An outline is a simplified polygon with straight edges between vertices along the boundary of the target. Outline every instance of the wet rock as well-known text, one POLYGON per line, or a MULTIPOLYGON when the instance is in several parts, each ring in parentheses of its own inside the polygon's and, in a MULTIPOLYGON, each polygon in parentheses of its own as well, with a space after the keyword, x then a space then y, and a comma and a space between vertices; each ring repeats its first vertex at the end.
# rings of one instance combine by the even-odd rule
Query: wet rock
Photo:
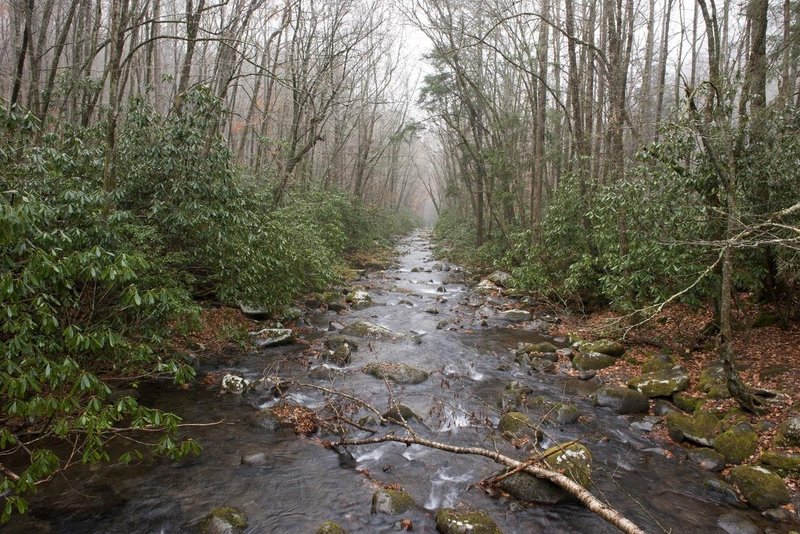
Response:
POLYGON ((500 408, 504 411, 524 405, 527 398, 533 391, 530 387, 518 381, 509 382, 500 394, 499 399, 500 408))
POLYGON ((443 285, 441 285, 436 288, 437 293, 438 292, 443 293, 447 291, 446 287, 443 285))
POLYGON ((349 346, 352 351, 358 351, 358 346, 357 342, 350 338, 343 336, 329 336, 324 342, 325 348, 332 351, 336 350, 345 344, 349 346))
POLYGON ((248 425, 252 427, 273 431, 277 430, 280 426, 280 420, 274 415, 270 409, 263 409, 249 415, 246 420, 248 425))
POLYGON ((751 521, 747 518, 735 513, 729 513, 723 515, 718 518, 716 525, 728 534, 760 534, 761 530, 751 521))
POLYGON ((371 297, 368 292, 362 289, 358 289, 346 295, 346 301, 350 304, 353 309, 358 310, 366 308, 372 306, 373 302, 371 297))
POLYGON ((386 514, 393 515, 402 513, 416 506, 415 502, 409 494, 402 490, 384 489, 380 489, 373 494, 371 506, 371 514, 386 514))
POLYGON ((260 320, 268 319, 271 315, 271 311, 268 306, 262 306, 254 304, 242 303, 240 301, 239 306, 240 311, 246 316, 253 319, 260 320))
POLYGON ((426 313, 434 315, 438 315, 440 312, 441 311, 437 308, 429 308, 425 310, 425 314, 426 313))
MULTIPOLYGON (((561 472, 579 484, 585 487, 589 484, 591 477, 591 466, 592 456, 588 449, 580 444, 572 443, 568 444, 557 445, 548 449, 542 454, 543 462, 550 469, 561 472)), ((552 504, 575 499, 572 495, 549 481, 543 480, 524 472, 518 472, 502 480, 499 487, 518 499, 529 502, 552 504)))
POLYGON ((418 421, 422 420, 411 408, 403 404, 396 404, 382 415, 383 418, 391 422, 402 424, 403 422, 418 421))
POLYGON ((580 411, 576 405, 571 403, 569 404, 559 404, 555 410, 555 414, 552 419, 559 424, 573 424, 577 422, 580 416, 580 411))
POLYGON ((518 354, 522 353, 526 354, 539 353, 554 353, 558 350, 556 346, 549 342, 545 342, 533 343, 519 343, 517 347, 517 352, 518 354))
POLYGON ((446 328, 449 323, 449 320, 447 319, 443 319, 436 324, 436 329, 439 330, 446 328))
POLYGON ((617 358, 623 356, 625 352, 625 347, 619 342, 607 339, 596 340, 598 341, 586 342, 579 342, 578 347, 581 352, 596 352, 617 358))
POLYGON ((591 380, 597 376, 597 372, 593 370, 589 371, 584 371, 580 372, 577 376, 579 380, 583 381, 587 381, 591 380))
POLYGON ((204 534, 229 534, 240 531, 248 526, 248 521, 244 512, 236 508, 224 506, 212 509, 210 513, 202 520, 200 527, 200 531, 204 534))
POLYGON ((579 371, 594 371, 614 365, 616 362, 616 358, 608 355, 597 352, 588 352, 590 353, 579 352, 572 360, 572 364, 575 369, 579 371))
POLYGON ((788 476, 797 478, 800 477, 800 454, 776 451, 767 451, 762 454, 758 461, 760 464, 782 476, 788 476))
POLYGON ((792 415, 780 425, 776 438, 776 442, 778 445, 791 446, 800 446, 800 415, 792 415))
POLYGON ((730 479, 751 506, 761 511, 777 507, 788 502, 790 497, 788 489, 782 478, 765 468, 756 466, 735 466, 730 473, 730 479))
POLYGON ((376 340, 397 340, 402 338, 403 334, 392 331, 384 327, 365 321, 357 321, 340 330, 342 334, 376 340))
POLYGON ((771 521, 776 522, 789 522, 793 520, 793 515, 790 511, 783 508, 776 508, 767 510, 762 513, 763 516, 771 521))
POLYGON ((500 312, 499 317, 501 319, 512 322, 518 322, 527 321, 531 319, 531 314, 529 311, 518 309, 514 309, 510 310, 507 310, 500 312))
POLYGON ((536 371, 540 373, 549 373, 554 372, 556 367, 554 362, 549 359, 537 356, 530 358, 528 364, 531 369, 536 371))
POLYGON ((641 421, 637 421, 630 424, 631 428, 644 432, 651 432, 654 427, 654 422, 646 420, 641 421))
POLYGON ((752 426, 746 423, 742 423, 737 425, 721 434, 714 439, 713 445, 715 450, 724 456, 727 463, 738 464, 744 461, 756 452, 757 448, 758 437, 752 426))
POLYGON ((324 351, 321 355, 323 359, 341 367, 348 365, 352 359, 352 350, 349 344, 345 342, 337 347, 335 350, 324 351))
POLYGON ((379 379, 386 379, 399 384, 418 384, 428 380, 429 374, 425 371, 403 363, 389 362, 382 362, 380 363, 371 363, 364 366, 361 370, 365 373, 379 379))
POLYGON ((720 422, 718 418, 709 412, 703 411, 698 411, 695 415, 691 416, 677 412, 670 413, 665 417, 668 432, 670 437, 676 442, 687 441, 706 447, 711 447, 720 430, 720 422))
POLYGON ((509 287, 512 278, 510 274, 506 272, 498 270, 490 274, 487 279, 497 286, 505 287, 509 287))
POLYGON ((265 348, 288 344, 292 343, 294 340, 293 334, 291 329, 275 328, 266 328, 257 332, 251 333, 254 343, 257 348, 265 348))
POLYGON ((689 384, 689 377, 687 372, 682 366, 677 366, 664 371, 656 371, 640 375, 631 379, 628 383, 629 387, 637 390, 649 398, 656 397, 667 397, 677 392, 685 390, 689 384))
POLYGON ((730 394, 727 387, 727 383, 724 370, 721 363, 716 363, 709 366, 701 372, 698 381, 698 389, 704 393, 708 398, 717 399, 722 399, 729 398, 730 394))
POLYGON ((268 464, 269 459, 265 452, 261 452, 244 455, 241 458, 241 464, 251 466, 263 466, 268 464))
POLYGON ((675 366, 675 359, 671 356, 663 353, 654 356, 646 361, 642 366, 642 373, 649 373, 661 371, 667 371, 671 369, 675 366))
POLYGON ((329 326, 327 330, 330 332, 332 332, 344 329, 344 325, 342 323, 335 321, 329 321, 329 326))
POLYGON ((283 309, 280 316, 283 321, 295 321, 303 317, 303 310, 297 307, 291 306, 283 309))
POLYGON ((502 532, 486 512, 475 510, 464 510, 449 508, 438 509, 435 518, 437 531, 443 534, 502 534, 502 532))
POLYGON ((703 469, 708 471, 717 472, 721 471, 725 465, 725 457, 721 454, 709 448, 697 448, 689 451, 688 455, 689 459, 697 464, 703 469))
POLYGON ((410 271, 410 272, 415 273, 423 272, 423 269, 419 267, 413 267, 410 271))
POLYGON ((320 365, 312 369, 309 373, 309 378, 316 380, 333 381, 345 374, 341 370, 324 365, 320 365))
POLYGON ((498 429, 506 438, 511 439, 526 437, 534 442, 538 442, 543 436, 541 431, 528 416, 520 412, 510 412, 503 415, 500 419, 498 425, 498 429))
POLYGON ((317 529, 315 534, 347 534, 347 531, 342 528, 338 523, 328 520, 330 521, 326 521, 317 529))
POLYGON ((249 388, 250 383, 246 378, 231 374, 227 374, 222 377, 220 384, 220 393, 242 394, 249 388))
POLYGON ((595 403, 600 406, 608 407, 619 414, 630 414, 647 412, 649 407, 648 399, 638 391, 628 388, 607 385, 602 387, 592 395, 595 403))

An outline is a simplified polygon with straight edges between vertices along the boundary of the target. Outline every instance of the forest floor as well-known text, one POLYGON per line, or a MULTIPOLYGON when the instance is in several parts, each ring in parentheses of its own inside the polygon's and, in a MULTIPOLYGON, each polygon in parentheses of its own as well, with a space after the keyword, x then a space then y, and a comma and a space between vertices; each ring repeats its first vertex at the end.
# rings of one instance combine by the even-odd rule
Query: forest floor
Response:
MULTIPOLYGON (((751 386, 775 392, 779 395, 767 404, 767 412, 760 416, 749 415, 751 422, 760 424, 764 431, 759 432, 759 447, 753 459, 768 449, 774 449, 775 434, 780 423, 800 408, 800 324, 794 323, 785 328, 779 324, 754 328, 749 326, 771 311, 750 302, 746 295, 741 295, 736 321, 739 326, 735 331, 733 343, 737 367, 744 381, 751 386)), ((714 338, 703 338, 702 332, 711 319, 711 309, 694 309, 679 303, 667 307, 650 321, 628 332, 625 337, 626 355, 613 366, 598 371, 598 376, 603 382, 625 384, 631 378, 640 374, 643 363, 656 354, 667 352, 677 357, 680 364, 686 368, 690 376, 690 385, 687 394, 704 400, 704 409, 725 413, 737 407, 733 399, 712 399, 699 389, 699 376, 704 369, 718 361, 714 338)), ((574 335, 582 339, 595 339, 607 336, 612 332, 620 333, 620 314, 603 311, 585 315, 566 315, 550 333, 554 335, 574 335)), ((655 431, 656 435, 664 440, 670 440, 663 422, 655 431)), ((794 491, 800 489, 800 480, 789 480, 794 491)), ((788 452, 800 453, 800 449, 782 448, 788 452)))

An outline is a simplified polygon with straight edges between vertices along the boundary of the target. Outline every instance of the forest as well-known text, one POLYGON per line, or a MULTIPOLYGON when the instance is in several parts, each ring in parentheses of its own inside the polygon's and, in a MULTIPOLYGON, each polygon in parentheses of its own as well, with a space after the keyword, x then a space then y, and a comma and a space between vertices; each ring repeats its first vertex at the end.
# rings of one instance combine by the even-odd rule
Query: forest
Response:
MULTIPOLYGON (((113 440, 131 434, 153 454, 178 460, 200 452, 202 443, 183 431, 183 418, 128 394, 141 383, 170 381, 190 389, 205 375, 187 353, 186 340, 207 327, 210 310, 255 310, 277 322, 293 322, 296 305, 314 295, 326 302, 361 269, 387 271, 393 245, 419 227, 432 226, 434 255, 465 268, 473 283, 492 271, 506 273, 498 288, 538 309, 579 318, 568 326, 585 334, 597 318, 613 318, 612 338, 682 352, 667 319, 678 315, 697 324, 690 344, 720 360, 729 399, 747 416, 797 417, 795 397, 775 409, 774 385, 740 370, 740 358, 757 359, 756 326, 767 326, 783 347, 781 366, 800 367, 800 252, 800 2, 789 0, 352 0, 4 0, 0 5, 0 341, 0 483, 2 522, 27 511, 29 497, 72 466, 142 460, 142 450, 117 452, 113 440)), ((234 319, 214 336, 245 344, 248 330, 234 319)), ((787 373, 777 386, 795 387, 787 373)))

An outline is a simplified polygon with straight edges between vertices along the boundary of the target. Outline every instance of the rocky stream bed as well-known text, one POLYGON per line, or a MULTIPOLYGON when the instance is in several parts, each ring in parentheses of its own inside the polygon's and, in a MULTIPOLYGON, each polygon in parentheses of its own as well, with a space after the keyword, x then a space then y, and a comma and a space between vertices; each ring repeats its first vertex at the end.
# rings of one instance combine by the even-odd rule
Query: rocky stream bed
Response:
POLYGON ((625 349, 614 342, 576 345, 570 340, 546 335, 556 317, 532 315, 524 301, 502 295, 502 273, 469 288, 460 268, 434 259, 428 236, 420 231, 400 243, 397 263, 388 269, 366 271, 350 290, 326 295, 299 321, 307 326, 289 332, 265 328, 254 336, 258 349, 237 354, 205 355, 197 360, 201 376, 218 376, 182 391, 167 383, 140 387, 141 403, 178 413, 186 423, 221 423, 184 429, 204 446, 202 455, 177 461, 147 457, 137 465, 78 469, 52 481, 33 499, 30 515, 2 528, 9 532, 281 532, 465 532, 616 533, 616 529, 570 499, 564 492, 518 473, 489 488, 477 485, 502 469, 489 459, 394 443, 330 449, 320 443, 337 437, 329 430, 317 428, 316 416, 332 419, 324 389, 341 391, 374 407, 389 423, 381 427, 372 412, 351 402, 340 406, 363 430, 351 428, 351 438, 402 430, 390 420, 405 419, 419 436, 460 446, 478 446, 521 459, 542 450, 546 466, 563 471, 649 532, 698 533, 782 533, 797 529, 796 517, 783 506, 791 497, 774 480, 758 481, 772 473, 765 468, 736 468, 729 478, 717 474, 726 463, 737 463, 748 450, 752 427, 689 414, 663 399, 680 390, 686 378, 679 365, 665 357, 655 358, 643 376, 624 387, 600 383, 593 371, 620 358, 625 349), (687 441, 686 449, 654 438, 650 431, 665 417, 673 439, 687 441), (276 378, 311 384, 317 388, 290 387, 276 396, 276 378), (741 500, 750 491, 750 506, 741 500))

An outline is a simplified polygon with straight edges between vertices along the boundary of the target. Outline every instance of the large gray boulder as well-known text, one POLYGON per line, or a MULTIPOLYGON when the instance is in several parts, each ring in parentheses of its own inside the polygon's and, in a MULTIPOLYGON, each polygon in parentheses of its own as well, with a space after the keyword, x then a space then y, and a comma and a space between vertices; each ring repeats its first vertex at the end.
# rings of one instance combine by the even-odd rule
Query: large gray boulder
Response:
POLYGON ((395 332, 384 327, 365 321, 357 321, 341 329, 341 334, 376 340, 397 340, 402 338, 403 334, 395 332))
POLYGON ((669 369, 650 372, 633 378, 628 383, 629 387, 638 391, 650 398, 657 397, 668 397, 675 393, 685 390, 689 384, 689 375, 685 368, 680 366, 676 366, 669 369))

